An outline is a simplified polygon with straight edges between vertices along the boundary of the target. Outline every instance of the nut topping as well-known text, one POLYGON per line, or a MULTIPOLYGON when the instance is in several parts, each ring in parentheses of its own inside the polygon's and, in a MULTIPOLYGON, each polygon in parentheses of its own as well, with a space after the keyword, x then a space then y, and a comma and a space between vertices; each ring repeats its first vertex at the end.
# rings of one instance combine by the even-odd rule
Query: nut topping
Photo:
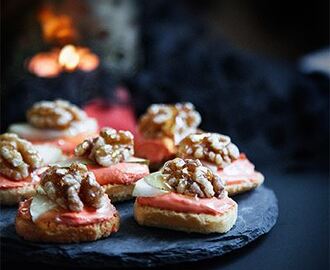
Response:
POLYGON ((36 103, 28 110, 27 115, 27 119, 30 124, 38 128, 45 128, 56 129, 60 130, 68 128, 74 122, 83 120, 87 117, 84 111, 83 111, 76 106, 66 101, 62 100, 57 100, 53 101, 41 101, 36 103))
POLYGON ((165 181, 178 193, 187 195, 192 196, 197 196, 201 198, 208 198, 215 197, 219 198, 223 195, 224 187, 221 180, 219 176, 215 174, 208 168, 202 165, 202 164, 199 160, 187 159, 176 158, 165 163, 161 171, 164 176, 165 174, 165 181))
POLYGON ((201 121, 201 117, 199 113, 194 108, 193 104, 189 103, 178 103, 174 105, 158 104, 154 104, 149 107, 146 114, 142 116, 139 122, 139 129, 142 134, 147 138, 156 138, 169 137, 173 139, 176 134, 182 134, 188 129, 196 129, 201 121))
POLYGON ((215 133, 203 133, 201 134, 191 134, 181 141, 178 151, 178 156, 184 158, 197 158, 209 162, 216 164, 219 167, 223 168, 228 165, 234 160, 238 159, 239 155, 239 150, 235 144, 231 143, 230 137, 223 135, 215 133))
POLYGON ((94 174, 88 171, 85 165, 78 163, 73 163, 68 167, 50 166, 41 176, 41 180, 40 185, 49 198, 63 208, 78 212, 82 210, 84 205, 95 208, 100 208, 102 205, 102 199, 104 195, 104 191, 95 178, 94 174))
POLYGON ((36 168, 41 166, 42 159, 33 145, 29 142, 23 139, 19 138, 16 134, 10 133, 5 133, 0 136, 0 173, 14 180, 20 180, 25 178, 29 176, 30 171, 36 168))
POLYGON ((131 132, 121 130, 117 131, 111 128, 103 128, 100 132, 100 136, 90 139, 85 140, 75 148, 75 155, 88 158, 94 161, 100 165, 106 167, 123 161, 127 159, 134 154, 134 138, 131 132))

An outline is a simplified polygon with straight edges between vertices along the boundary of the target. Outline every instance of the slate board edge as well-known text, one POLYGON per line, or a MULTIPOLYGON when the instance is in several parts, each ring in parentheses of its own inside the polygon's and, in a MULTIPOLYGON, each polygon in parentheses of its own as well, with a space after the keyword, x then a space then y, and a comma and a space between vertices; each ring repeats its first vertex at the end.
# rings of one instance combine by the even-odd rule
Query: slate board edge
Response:
MULTIPOLYGON (((269 212, 274 214, 268 217, 272 222, 263 230, 257 230, 257 233, 252 233, 249 239, 245 239, 241 243, 234 246, 230 245, 226 246, 226 249, 221 248, 215 243, 211 243, 207 251, 205 250, 191 248, 187 251, 184 247, 182 250, 174 249, 176 250, 169 249, 156 253, 126 253, 124 257, 122 253, 120 256, 112 255, 104 255, 93 252, 93 261, 89 255, 88 262, 89 267, 98 268, 110 265, 115 268, 120 267, 142 266, 147 267, 157 266, 169 264, 198 261, 222 255, 245 246, 259 237, 269 232, 275 226, 278 216, 278 206, 277 199, 273 191, 267 188, 266 189, 269 193, 269 190, 274 198, 275 203, 269 207, 269 212), (187 252, 189 252, 189 256, 187 256, 187 252)), ((72 266, 73 260, 75 258, 66 256, 65 252, 58 251, 60 252, 56 252, 56 256, 60 256, 61 263, 54 263, 54 254, 49 254, 49 257, 42 253, 37 261, 38 262, 42 262, 46 264, 52 263, 54 265, 72 266)), ((5 248, 8 253, 14 252, 16 257, 18 255, 15 246, 15 241, 2 236, 1 237, 1 242, 2 248, 5 248)), ((75 260, 75 266, 86 266, 84 258, 87 255, 77 253, 75 257, 80 260, 75 260)), ((25 259, 33 263, 37 262, 32 258, 26 257, 25 259)), ((38 251, 36 250, 33 257, 38 256, 38 251)))

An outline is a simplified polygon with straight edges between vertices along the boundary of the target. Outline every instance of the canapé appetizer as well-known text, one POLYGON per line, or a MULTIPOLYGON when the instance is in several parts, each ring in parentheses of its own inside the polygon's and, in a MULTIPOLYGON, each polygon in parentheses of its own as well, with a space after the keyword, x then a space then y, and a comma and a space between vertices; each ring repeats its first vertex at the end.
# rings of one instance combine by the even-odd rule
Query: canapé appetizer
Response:
POLYGON ((139 134, 136 139, 135 150, 137 156, 148 159, 152 169, 157 169, 166 161, 175 157, 176 153, 176 145, 186 136, 191 133, 195 133, 197 128, 201 121, 201 117, 194 107, 191 103, 178 103, 176 104, 154 104, 150 106, 145 114, 140 118, 138 126, 139 134))
POLYGON ((57 100, 53 101, 41 101, 36 103, 28 110, 26 115, 28 123, 20 123, 14 124, 9 127, 9 131, 17 134, 21 137, 30 141, 34 144, 50 144, 55 145, 63 150, 67 154, 72 154, 75 146, 83 140, 92 136, 97 133, 98 127, 97 121, 93 118, 88 117, 85 112, 67 101, 61 100, 57 100))
POLYGON ((43 169, 42 167, 59 159, 63 158, 61 150, 55 147, 45 145, 37 147, 28 141, 20 138, 16 134, 10 133, 5 133, 0 135, 0 204, 7 205, 15 204, 22 200, 30 197, 35 194, 36 187, 40 179, 39 176, 43 169))
POLYGON ((237 218, 237 203, 228 197, 220 178, 220 177, 207 167, 203 166, 199 160, 185 159, 177 158, 166 162, 161 170, 150 175, 138 181, 132 194, 137 197, 134 206, 134 215, 137 222, 142 225, 158 227, 189 232, 210 233, 224 233, 230 230, 235 223, 237 218))
POLYGON ((41 176, 41 182, 34 197, 20 203, 16 219, 16 232, 26 240, 44 242, 53 242, 66 243, 86 241, 91 241, 108 236, 119 229, 119 214, 102 188, 97 182, 93 173, 88 171, 85 165, 77 163, 73 163, 68 167, 50 166, 41 176))
POLYGON ((111 128, 103 128, 100 132, 99 136, 84 141, 75 148, 75 155, 80 158, 80 161, 86 163, 90 171, 94 173, 97 181, 101 184, 112 201, 120 201, 130 199, 132 198, 132 192, 136 181, 149 174, 148 161, 134 157, 134 138, 131 132, 121 130, 117 131, 111 128))
POLYGON ((232 143, 230 137, 216 133, 203 133, 199 134, 191 134, 181 141, 178 150, 178 156, 184 158, 199 158, 204 165, 209 167, 217 173, 221 177, 230 196, 257 188, 259 186, 264 182, 264 176, 259 172, 255 171, 255 167, 247 158, 245 154, 240 153, 238 147, 232 143))

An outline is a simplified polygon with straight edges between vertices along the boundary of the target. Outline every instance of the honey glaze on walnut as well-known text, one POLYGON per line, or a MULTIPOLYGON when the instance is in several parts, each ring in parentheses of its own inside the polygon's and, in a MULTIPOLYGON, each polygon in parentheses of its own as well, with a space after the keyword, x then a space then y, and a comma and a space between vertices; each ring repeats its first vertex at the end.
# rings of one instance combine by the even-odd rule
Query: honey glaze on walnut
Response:
POLYGON ((128 131, 121 130, 117 131, 111 128, 103 128, 100 132, 99 136, 97 137, 85 140, 75 148, 75 155, 79 157, 84 157, 89 159, 97 163, 97 164, 105 167, 122 162, 126 160, 130 157, 134 155, 134 138, 132 133, 128 131))
POLYGON ((149 107, 146 113, 140 118, 139 125, 139 130, 142 135, 146 138, 158 138, 169 137, 175 140, 175 136, 185 134, 189 130, 195 130, 201 122, 201 117, 199 113, 194 108, 193 104, 189 103, 178 103, 173 105, 163 104, 154 104, 149 107))
POLYGON ((178 149, 178 156, 184 158, 196 158, 214 164, 219 168, 223 168, 239 158, 240 154, 239 150, 236 145, 232 143, 230 138, 231 137, 216 133, 203 133, 199 134, 190 134, 180 142, 178 149))
POLYGON ((53 202, 62 208, 75 212, 83 211, 84 206, 97 209, 102 207, 105 195, 104 191, 95 179, 94 173, 88 171, 85 165, 78 163, 73 163, 68 167, 50 166, 41 176, 40 186, 47 197, 53 202))
POLYGON ((62 100, 57 100, 53 101, 41 101, 34 104, 27 112, 27 119, 30 124, 35 127, 43 129, 57 129, 59 130, 66 129, 72 125, 72 123, 86 119, 87 117, 86 113, 80 109, 76 106, 66 101, 62 100))
POLYGON ((187 159, 176 158, 165 163, 161 171, 163 175, 165 183, 169 185, 174 192, 190 196, 196 196, 200 198, 213 198, 211 197, 221 198, 225 196, 224 186, 219 176, 210 169, 204 166, 199 160, 187 159))
POLYGON ((41 166, 42 160, 37 150, 31 143, 26 140, 19 138, 16 134, 10 133, 5 133, 0 135, 0 173, 10 179, 18 181, 28 177, 32 171, 32 170, 41 166))

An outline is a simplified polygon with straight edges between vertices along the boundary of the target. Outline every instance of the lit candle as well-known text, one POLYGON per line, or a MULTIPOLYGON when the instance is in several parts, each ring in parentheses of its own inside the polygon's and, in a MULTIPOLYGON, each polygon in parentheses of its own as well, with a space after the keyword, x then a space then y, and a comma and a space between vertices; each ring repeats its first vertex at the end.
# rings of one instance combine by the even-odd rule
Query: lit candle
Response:
POLYGON ((90 72, 94 70, 98 67, 100 63, 99 58, 96 54, 92 53, 88 48, 82 47, 76 47, 73 45, 65 45, 61 50, 55 49, 49 52, 42 52, 37 54, 31 58, 28 64, 28 70, 32 73, 40 77, 52 78, 58 76, 62 71, 72 72, 78 69, 86 72, 90 72))
POLYGON ((80 57, 76 49, 73 45, 67 45, 63 47, 59 54, 58 61, 61 66, 66 70, 68 71, 72 71, 75 70, 78 65, 79 65, 80 57))

